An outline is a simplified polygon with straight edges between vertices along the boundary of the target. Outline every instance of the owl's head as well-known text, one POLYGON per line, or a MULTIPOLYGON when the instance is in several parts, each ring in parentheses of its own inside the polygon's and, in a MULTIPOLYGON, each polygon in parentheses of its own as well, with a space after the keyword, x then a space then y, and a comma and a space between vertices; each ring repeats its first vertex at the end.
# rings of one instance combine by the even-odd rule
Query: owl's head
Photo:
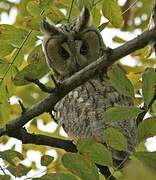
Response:
POLYGON ((91 22, 90 12, 87 8, 83 8, 83 9, 79 17, 75 20, 70 23, 64 24, 60 25, 62 26, 57 26, 53 23, 46 19, 42 22, 41 29, 44 35, 43 42, 43 47, 47 62, 50 68, 52 68, 54 72, 57 79, 62 80, 63 80, 78 71, 92 62, 97 60, 99 58, 101 50, 104 46, 102 38, 98 29, 93 26, 91 22))

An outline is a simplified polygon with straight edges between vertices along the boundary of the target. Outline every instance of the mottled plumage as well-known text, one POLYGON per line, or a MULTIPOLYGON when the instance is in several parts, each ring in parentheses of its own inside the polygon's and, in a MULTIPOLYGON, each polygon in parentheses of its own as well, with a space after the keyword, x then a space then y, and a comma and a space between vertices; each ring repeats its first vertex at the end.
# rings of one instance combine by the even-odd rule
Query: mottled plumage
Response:
MULTIPOLYGON (((122 95, 116 91, 105 74, 103 74, 103 80, 97 75, 84 84, 78 87, 72 91, 56 104, 55 108, 56 112, 55 114, 55 118, 60 125, 62 125, 69 137, 75 141, 79 139, 88 137, 92 136, 96 137, 97 141, 105 143, 105 140, 103 134, 104 130, 109 127, 113 127, 117 128, 124 134, 128 141, 128 147, 130 151, 134 150, 136 138, 136 125, 135 120, 131 119, 116 123, 108 123, 103 119, 103 115, 104 111, 109 108, 115 106, 128 106, 133 104, 129 98, 122 95)), ((42 25, 42 30, 44 34, 43 44, 44 50, 46 57, 47 62, 54 72, 57 79, 61 81, 70 76, 92 62, 97 60, 101 55, 101 50, 106 49, 101 36, 98 30, 91 24, 89 11, 86 7, 81 13, 80 17, 70 23, 57 27, 53 24, 45 20, 42 25)), ((121 160, 124 158, 125 154, 116 151, 111 149, 114 159, 121 160)))

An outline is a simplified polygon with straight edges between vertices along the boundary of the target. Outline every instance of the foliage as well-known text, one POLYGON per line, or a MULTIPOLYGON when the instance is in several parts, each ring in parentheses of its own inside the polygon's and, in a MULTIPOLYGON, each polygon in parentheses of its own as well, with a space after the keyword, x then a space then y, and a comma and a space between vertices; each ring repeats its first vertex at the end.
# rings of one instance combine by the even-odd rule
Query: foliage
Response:
MULTIPOLYGON (((55 23, 63 23, 69 21, 78 16, 83 6, 86 5, 91 11, 93 22, 100 30, 104 32, 106 28, 111 29, 115 27, 123 32, 134 32, 137 28, 142 32, 146 28, 151 14, 152 0, 139 0, 130 8, 125 12, 127 5, 134 3, 134 0, 126 0, 122 7, 117 0, 74 0, 23 0, 18 3, 14 3, 8 0, 0 0, 0 15, 4 13, 9 13, 13 8, 17 8, 17 16, 14 24, 10 25, 6 24, 0 24, 0 127, 2 127, 7 123, 20 114, 20 106, 16 103, 11 103, 11 97, 15 97, 22 100, 26 107, 30 107, 44 98, 46 94, 42 92, 34 85, 28 82, 24 77, 29 76, 36 78, 42 79, 45 85, 52 86, 54 84, 49 77, 50 73, 45 61, 44 55, 42 51, 41 40, 40 24, 44 17, 47 17, 55 23), (104 16, 109 22, 102 22, 101 19, 104 16)), ((135 167, 138 162, 140 168, 136 174, 140 171, 144 171, 144 177, 150 174, 151 179, 155 179, 156 175, 156 152, 147 152, 144 147, 140 148, 147 138, 152 137, 156 134, 156 103, 150 104, 154 96, 156 83, 156 73, 154 66, 156 62, 155 58, 147 57, 148 53, 148 47, 130 54, 137 66, 129 66, 121 63, 122 68, 115 66, 107 72, 115 88, 121 93, 131 98, 134 102, 134 106, 130 107, 117 107, 109 109, 104 115, 108 121, 121 121, 127 118, 136 117, 142 110, 138 106, 145 102, 145 108, 149 108, 150 117, 141 122, 138 128, 138 142, 136 150, 131 156, 132 161, 134 168, 130 164, 123 170, 123 174, 127 179, 132 176, 127 171, 135 173, 135 167)), ((71 180, 78 179, 97 179, 101 178, 95 163, 106 166, 115 171, 115 169, 112 165, 112 158, 108 149, 104 146, 90 139, 85 139, 77 143, 78 153, 65 153, 63 150, 55 149, 58 155, 56 159, 46 154, 51 147, 32 145, 22 145, 22 154, 16 151, 15 146, 5 151, 0 151, 0 158, 3 159, 3 168, 0 164, 0 171, 1 174, 0 179, 9 179, 9 175, 5 175, 5 167, 10 173, 12 177, 20 177, 28 174, 31 169, 38 169, 38 165, 33 163, 28 167, 22 162, 27 156, 28 150, 35 150, 40 151, 42 155, 41 160, 41 165, 46 167, 46 174, 40 178, 32 178, 35 179, 59 179, 63 180, 67 179, 71 180)), ((127 151, 127 142, 122 133, 112 128, 108 128, 104 133, 104 137, 108 145, 120 151, 127 151)), ((32 120, 28 126, 29 131, 63 138, 58 127, 53 133, 45 132, 38 127, 38 120, 32 120)), ((46 114, 42 114, 39 118, 47 126, 51 121, 51 117, 46 114)), ((125 39, 119 36, 114 36, 113 41, 119 44, 125 43, 125 39)), ((9 137, 4 136, 0 138, 0 142, 3 146, 9 142, 9 137)), ((139 179, 143 175, 138 175, 130 179, 139 179)))

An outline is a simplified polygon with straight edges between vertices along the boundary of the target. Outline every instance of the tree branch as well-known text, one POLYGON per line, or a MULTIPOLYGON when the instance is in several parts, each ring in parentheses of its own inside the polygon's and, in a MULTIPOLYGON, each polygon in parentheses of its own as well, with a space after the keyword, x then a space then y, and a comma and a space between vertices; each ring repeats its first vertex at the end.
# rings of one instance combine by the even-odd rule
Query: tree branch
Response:
POLYGON ((142 122, 147 112, 149 111, 156 99, 156 85, 155 88, 155 93, 151 101, 148 106, 148 108, 145 103, 142 108, 144 111, 137 116, 136 120, 137 126, 142 122))
POLYGON ((37 116, 45 112, 50 112, 54 107, 57 102, 72 90, 87 81, 96 74, 97 70, 101 70, 106 73, 108 67, 110 67, 113 63, 131 53, 135 51, 144 47, 156 39, 156 29, 151 29, 153 30, 146 31, 134 39, 127 42, 123 45, 119 47, 107 52, 100 58, 96 61, 92 63, 73 75, 64 81, 57 87, 56 87, 54 92, 52 93, 47 97, 33 106, 29 109, 26 109, 26 111, 20 115, 15 119, 14 119, 2 128, 0 128, 0 136, 7 134, 12 130, 16 130, 19 129, 32 119, 37 116))
MULTIPOLYGON (((76 153, 77 152, 77 148, 75 144, 73 144, 73 142, 69 140, 65 140, 58 138, 56 138, 40 134, 36 134, 28 133, 25 128, 21 128, 15 131, 8 131, 7 134, 8 136, 13 137, 22 141, 22 143, 27 144, 45 145, 48 146, 56 148, 60 148, 66 150, 64 151, 76 153)), ((107 177, 109 177, 111 174, 108 168, 109 167, 103 166, 96 164, 96 165, 99 169, 101 173, 107 177)))
POLYGON ((8 136, 13 137, 22 141, 22 143, 26 144, 30 144, 43 145, 50 146, 56 148, 60 148, 66 150, 68 152, 77 152, 77 150, 76 145, 72 143, 73 142, 69 140, 65 140, 48 136, 39 134, 36 134, 28 133, 25 128, 20 128, 20 129, 13 131, 8 131, 7 134, 8 136))

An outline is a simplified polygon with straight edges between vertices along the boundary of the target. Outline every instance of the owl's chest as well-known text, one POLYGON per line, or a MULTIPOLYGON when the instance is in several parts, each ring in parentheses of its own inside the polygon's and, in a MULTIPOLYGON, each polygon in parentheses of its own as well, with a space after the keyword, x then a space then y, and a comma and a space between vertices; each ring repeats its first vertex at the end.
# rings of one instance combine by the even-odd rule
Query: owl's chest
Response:
POLYGON ((81 86, 72 91, 67 95, 59 102, 57 103, 55 108, 56 112, 55 117, 59 124, 63 126, 68 135, 74 139, 77 139, 86 137, 94 135, 99 136, 104 128, 106 128, 106 124, 104 124, 103 119, 103 115, 104 111, 110 107, 118 105, 129 105, 130 103, 128 99, 122 95, 117 92, 112 86, 108 79, 106 79, 102 82, 98 79, 92 79, 81 86))

